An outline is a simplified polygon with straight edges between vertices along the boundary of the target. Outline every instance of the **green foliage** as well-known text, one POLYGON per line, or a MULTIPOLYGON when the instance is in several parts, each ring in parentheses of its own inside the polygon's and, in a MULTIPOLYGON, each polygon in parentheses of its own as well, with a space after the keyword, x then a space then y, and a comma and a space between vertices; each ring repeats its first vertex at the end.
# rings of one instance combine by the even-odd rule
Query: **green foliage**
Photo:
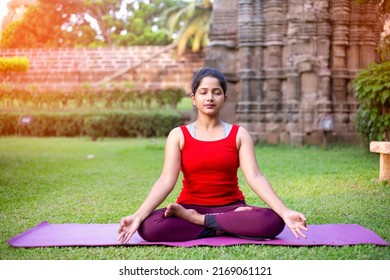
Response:
POLYGON ((208 41, 208 31, 211 19, 212 5, 212 1, 208 0, 193 0, 188 2, 180 1, 174 6, 166 10, 162 14, 162 18, 173 36, 176 33, 177 37, 174 42, 177 44, 177 53, 179 56, 183 54, 188 46, 191 46, 192 52, 198 52, 204 47, 205 47, 208 41))
POLYGON ((132 82, 123 82, 119 84, 106 84, 99 88, 92 87, 88 84, 84 84, 78 88, 74 88, 70 90, 52 89, 40 89, 34 86, 26 87, 0 86, 0 107, 5 112, 0 115, 0 135, 13 135, 17 134, 33 136, 61 136, 70 137, 87 135, 95 140, 102 137, 145 137, 166 136, 172 128, 182 123, 183 119, 176 109, 177 105, 185 95, 183 89, 147 90, 138 90, 132 82), (28 124, 20 120, 23 115, 33 119, 28 124))
POLYGON ((169 114, 147 113, 133 113, 113 111, 114 112, 107 112, 99 114, 87 115, 84 121, 83 132, 94 140, 105 137, 160 137, 167 136, 171 129, 182 124, 182 119, 180 115, 176 113, 169 114))
POLYGON ((155 94, 156 94, 156 99, 160 107, 163 107, 168 106, 172 108, 176 108, 178 104, 185 95, 185 94, 184 90, 164 89, 162 90, 157 90, 155 94))
POLYGON ((159 16, 162 10, 166 9, 174 4, 174 0, 145 1, 141 0, 126 2, 115 0, 63 0, 59 6, 57 1, 47 0, 39 0, 37 5, 29 6, 23 18, 10 24, 3 32, 0 47, 5 48, 57 47, 77 47, 82 46, 86 47, 113 46, 146 45, 168 45, 172 40, 166 30, 161 26, 159 16))
POLYGON ((87 30, 92 30, 89 24, 85 19, 76 16, 75 12, 80 8, 80 1, 72 1, 64 2, 64 5, 59 5, 55 2, 46 0, 41 0, 35 5, 29 6, 21 19, 10 24, 3 32, 0 46, 3 48, 29 48, 52 47, 70 46, 77 45, 79 41, 87 38, 91 39, 87 30), (84 31, 84 36, 80 37, 81 31, 84 31))
POLYGON ((25 46, 27 39, 32 36, 31 35, 26 33, 26 37, 22 38, 20 38, 20 33, 23 28, 23 21, 21 20, 16 20, 8 25, 6 29, 2 31, 2 34, 0 43, 0 47, 3 48, 16 48, 19 46, 25 46))
POLYGON ((99 138, 110 137, 158 137, 167 136, 171 129, 183 123, 181 116, 174 112, 169 114, 153 113, 134 113, 122 111, 106 111, 102 112, 93 112, 55 113, 39 112, 27 114, 23 114, 15 112, 9 113, 4 112, 0 114, 0 135, 20 135, 42 137, 54 136, 59 137, 65 137, 88 136, 95 140, 99 138), (29 117, 31 122, 24 124, 20 121, 22 116, 29 117))
POLYGON ((82 85, 81 87, 68 90, 58 89, 40 89, 33 86, 27 87, 8 86, 6 85, 0 86, 0 107, 8 110, 13 109, 26 110, 28 109, 46 111, 60 110, 64 111, 85 109, 92 110, 116 108, 140 110, 158 108, 176 108, 177 105, 185 95, 184 89, 146 90, 140 90, 130 83, 122 83, 120 84, 108 84, 104 85, 100 88, 94 88, 87 85, 82 85))
POLYGON ((3 113, 0 112, 0 135, 4 136, 5 135, 17 135, 19 131, 18 124, 17 126, 18 122, 19 116, 15 114, 11 114, 3 113))
POLYGON ((94 115, 96 116, 91 116, 85 119, 85 125, 84 130, 86 134, 90 136, 93 141, 95 141, 100 137, 106 136, 106 132, 105 125, 108 119, 104 116, 94 115))
POLYGON ((6 80, 10 74, 10 73, 15 72, 26 72, 29 68, 29 61, 27 57, 0 57, 0 75, 2 75, 6 80))
POLYGON ((161 23, 160 19, 160 15, 162 11, 174 5, 174 0, 160 0, 156 1, 151 1, 148 3, 144 1, 134 1, 130 3, 127 3, 126 8, 132 14, 124 20, 117 22, 116 28, 111 36, 113 44, 117 46, 142 45, 167 45, 171 43, 172 39, 161 23))
POLYGON ((104 42, 104 45, 113 45, 111 35, 112 33, 117 31, 120 24, 121 20, 114 15, 121 9, 121 1, 113 0, 98 0, 100 1, 92 0, 83 0, 81 10, 77 11, 77 13, 80 17, 84 17, 85 14, 93 18, 96 22, 97 27, 95 27, 96 39, 104 42))
POLYGON ((366 69, 361 71, 354 80, 354 86, 355 94, 359 103, 359 108, 356 115, 355 121, 357 129, 363 136, 363 140, 367 143, 371 141, 390 141, 390 61, 380 64, 373 64, 366 69))

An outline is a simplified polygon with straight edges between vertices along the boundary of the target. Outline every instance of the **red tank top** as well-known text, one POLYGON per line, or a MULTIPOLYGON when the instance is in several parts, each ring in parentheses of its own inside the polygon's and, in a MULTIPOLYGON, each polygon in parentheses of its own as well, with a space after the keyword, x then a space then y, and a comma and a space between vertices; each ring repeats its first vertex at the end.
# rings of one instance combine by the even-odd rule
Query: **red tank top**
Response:
POLYGON ((189 132, 186 126, 181 126, 185 142, 182 150, 181 165, 181 170, 183 174, 183 187, 177 201, 178 203, 213 206, 229 204, 238 200, 244 200, 244 194, 239 190, 237 172, 239 165, 239 158, 236 143, 237 132, 239 127, 237 125, 233 125, 230 132, 226 138, 214 141, 203 141, 193 138, 189 132))

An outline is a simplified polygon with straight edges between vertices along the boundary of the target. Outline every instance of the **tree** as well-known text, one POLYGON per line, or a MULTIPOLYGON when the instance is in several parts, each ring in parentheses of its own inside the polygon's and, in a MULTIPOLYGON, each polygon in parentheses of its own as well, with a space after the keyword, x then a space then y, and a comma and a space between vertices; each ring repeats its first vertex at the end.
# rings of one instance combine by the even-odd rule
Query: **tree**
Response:
POLYGON ((390 61, 379 64, 373 64, 359 72, 353 83, 356 97, 359 103, 359 108, 356 114, 356 118, 355 120, 357 131, 362 134, 364 142, 368 143, 372 141, 390 141, 390 61))
POLYGON ((182 55, 189 44, 190 44, 193 52, 197 52, 208 43, 208 32, 211 18, 212 6, 212 1, 208 0, 193 0, 191 1, 177 1, 175 6, 165 11, 162 16, 171 34, 177 36, 175 41, 177 45, 177 54, 182 55))
POLYGON ((116 26, 116 30, 112 34, 112 40, 116 46, 137 45, 167 45, 172 42, 172 38, 162 24, 160 18, 161 11, 169 8, 173 6, 175 2, 172 0, 156 0, 149 3, 142 1, 135 1, 126 4, 125 8, 121 8, 123 12, 124 10, 128 16, 123 18, 116 26))
POLYGON ((155 1, 137 0, 40 0, 36 6, 30 6, 22 19, 9 25, 3 33, 1 47, 11 48, 36 47, 108 46, 145 45, 166 45, 172 41, 165 28, 162 28, 159 19, 159 14, 163 10, 172 6, 175 2, 171 0, 159 0, 155 1))
MULTIPOLYGON (((115 27, 119 24, 120 26, 119 20, 116 16, 116 13, 120 10, 122 5, 122 1, 114 0, 82 0, 83 7, 81 11, 79 11, 79 15, 83 17, 87 16, 91 17, 91 19, 96 24, 95 28, 97 35, 101 36, 101 40, 111 47, 112 45, 111 33, 117 28, 115 27)), ((73 1, 69 0, 67 1, 73 1)))
POLYGON ((79 43, 83 44, 83 40, 93 40, 91 32, 92 30, 89 23, 85 20, 76 16, 73 12, 81 8, 80 1, 74 1, 66 5, 58 4, 57 1, 40 0, 37 5, 29 6, 24 15, 23 18, 10 24, 3 32, 2 36, 1 47, 10 48, 37 47, 57 47, 74 45, 79 43), (80 36, 82 31, 84 36, 80 36))

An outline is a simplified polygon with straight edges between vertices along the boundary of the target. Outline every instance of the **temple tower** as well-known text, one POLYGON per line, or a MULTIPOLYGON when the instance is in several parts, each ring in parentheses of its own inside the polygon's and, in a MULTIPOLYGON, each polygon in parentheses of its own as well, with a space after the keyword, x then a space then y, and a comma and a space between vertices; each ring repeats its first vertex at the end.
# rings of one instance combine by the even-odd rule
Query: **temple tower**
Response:
POLYGON ((358 70, 377 60, 376 47, 384 23, 379 19, 378 8, 372 4, 362 6, 350 0, 215 0, 210 31, 210 43, 206 51, 206 65, 218 68, 226 75, 229 81, 229 106, 225 109, 224 116, 226 120, 236 122, 248 129, 256 142, 296 144, 320 144, 323 140, 323 131, 316 129, 316 122, 325 115, 332 118, 334 124, 331 132, 333 139, 349 143, 358 142, 359 138, 354 128, 354 115, 357 109, 357 102, 351 90, 351 82, 358 70))

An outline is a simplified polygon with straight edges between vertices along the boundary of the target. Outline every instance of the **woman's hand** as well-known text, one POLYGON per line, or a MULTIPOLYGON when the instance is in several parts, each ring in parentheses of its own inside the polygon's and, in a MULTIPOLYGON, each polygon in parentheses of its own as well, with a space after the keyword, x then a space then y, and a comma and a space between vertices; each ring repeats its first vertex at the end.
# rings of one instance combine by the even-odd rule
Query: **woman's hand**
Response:
POLYGON ((308 230, 306 226, 306 218, 302 213, 290 210, 282 217, 287 226, 292 232, 297 239, 300 236, 306 239, 306 235, 302 232, 302 230, 306 231, 308 230))
POLYGON ((118 234, 117 240, 122 244, 128 242, 139 227, 141 223, 141 219, 133 215, 131 215, 121 219, 120 224, 118 231, 119 236, 118 234))

